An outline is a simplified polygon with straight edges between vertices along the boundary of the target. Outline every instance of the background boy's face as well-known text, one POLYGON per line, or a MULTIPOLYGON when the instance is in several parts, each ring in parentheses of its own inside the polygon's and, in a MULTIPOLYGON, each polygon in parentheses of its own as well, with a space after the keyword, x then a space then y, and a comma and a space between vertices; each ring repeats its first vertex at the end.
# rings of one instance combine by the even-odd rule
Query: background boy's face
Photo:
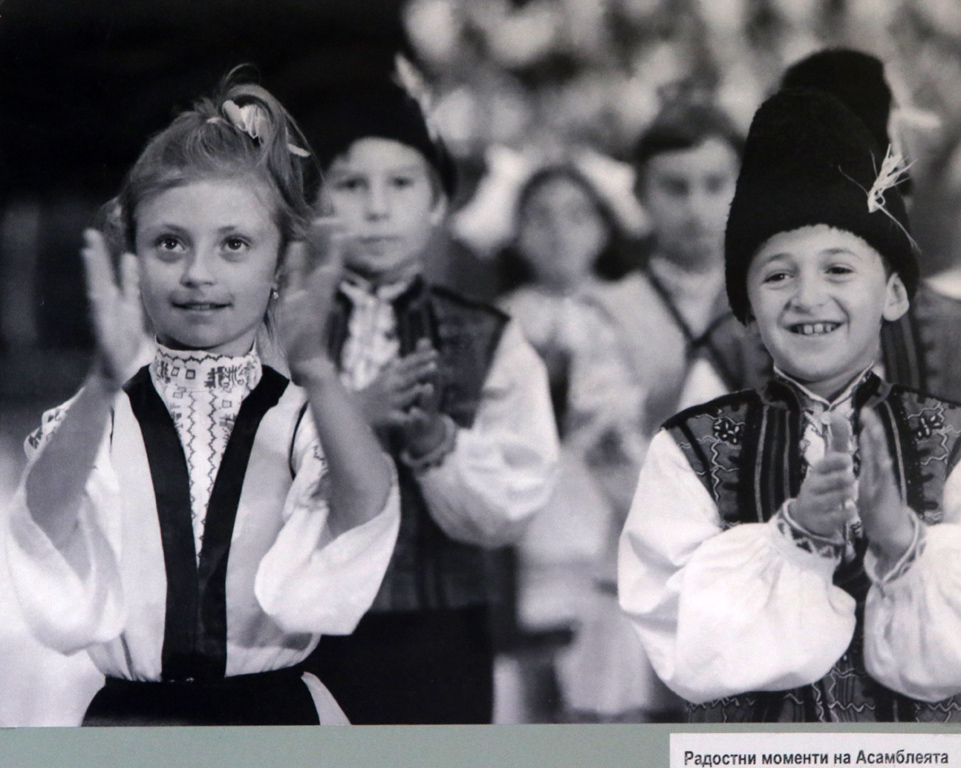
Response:
POLYGON ((696 269, 719 265, 723 262, 723 244, 727 215, 734 192, 739 168, 738 154, 725 140, 711 137, 691 149, 660 153, 650 158, 642 171, 641 198, 650 218, 659 253, 681 266, 696 269))
POLYGON ((858 374, 876 362, 882 319, 896 320, 908 309, 907 291, 897 273, 888 276, 881 256, 863 239, 852 233, 822 225, 816 225, 774 235, 759 249, 748 270, 747 282, 749 301, 762 339, 777 367, 818 394, 829 399, 838 393, 858 374))
POLYGON ((420 272, 422 258, 435 227, 442 221, 445 211, 444 197, 436 188, 427 161, 418 150, 393 140, 372 137, 358 140, 331 164, 328 174, 328 183, 335 212, 347 234, 346 265, 363 276, 378 282, 389 282, 408 278, 420 272))

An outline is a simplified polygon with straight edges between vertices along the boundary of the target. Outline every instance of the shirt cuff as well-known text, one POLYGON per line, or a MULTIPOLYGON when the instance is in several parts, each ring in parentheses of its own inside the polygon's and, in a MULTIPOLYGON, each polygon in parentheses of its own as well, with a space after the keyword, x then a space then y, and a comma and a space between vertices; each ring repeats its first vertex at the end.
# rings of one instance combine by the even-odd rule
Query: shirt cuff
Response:
POLYGON ((801 526, 791 515, 791 509, 794 499, 787 499, 782 505, 772 520, 780 535, 781 542, 801 551, 809 553, 824 561, 830 561, 835 569, 842 560, 846 549, 846 541, 841 537, 829 538, 814 533, 801 526))
POLYGON ((442 414, 441 418, 444 426, 444 436, 436 447, 424 455, 415 457, 406 449, 402 450, 399 459, 407 466, 418 473, 440 466, 448 455, 453 451, 456 445, 457 427, 449 415, 442 414))
POLYGON ((920 520, 917 515, 912 512, 909 516, 913 526, 912 541, 898 561, 882 574, 879 569, 879 560, 869 549, 865 555, 865 569, 872 581, 881 587, 891 584, 906 574, 913 564, 924 551, 926 526, 920 520))

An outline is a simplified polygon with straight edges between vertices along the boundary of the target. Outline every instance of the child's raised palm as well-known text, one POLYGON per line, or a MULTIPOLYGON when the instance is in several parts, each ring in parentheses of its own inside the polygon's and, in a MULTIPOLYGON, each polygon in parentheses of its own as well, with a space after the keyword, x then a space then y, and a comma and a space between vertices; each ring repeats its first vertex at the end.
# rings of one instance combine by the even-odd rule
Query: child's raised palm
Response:
POLYGON ((887 560, 889 564, 897 560, 910 545, 914 531, 910 517, 912 513, 905 505, 898 488, 883 426, 877 414, 866 408, 860 413, 863 427, 860 439, 861 467, 858 504, 865 534, 874 553, 880 558, 887 560))
POLYGON ((365 416, 373 428, 381 430, 407 427, 411 419, 411 410, 415 405, 427 402, 435 390, 434 382, 437 368, 437 354, 428 341, 422 339, 415 350, 408 355, 389 361, 371 384, 357 393, 365 416))
POLYGON ((291 243, 287 248, 284 274, 285 278, 276 314, 279 335, 293 377, 297 382, 304 375, 308 366, 317 361, 329 364, 325 331, 332 308, 335 293, 341 279, 343 266, 342 241, 335 221, 331 219, 320 219, 314 223, 308 240, 291 243))
POLYGON ((99 371, 108 382, 119 387, 125 380, 138 360, 144 339, 142 305, 140 296, 138 264, 135 255, 128 253, 123 254, 120 263, 120 283, 115 282, 111 258, 103 236, 99 231, 89 229, 84 232, 85 245, 82 251, 85 268, 88 298, 90 302, 97 347, 99 371))
POLYGON ((853 460, 850 450, 851 427, 847 419, 839 414, 831 413, 830 433, 824 457, 811 466, 802 484, 797 498, 791 507, 791 515, 798 524, 811 533, 828 538, 842 537, 846 526, 856 514, 854 500, 857 494, 857 481, 854 475, 853 460))

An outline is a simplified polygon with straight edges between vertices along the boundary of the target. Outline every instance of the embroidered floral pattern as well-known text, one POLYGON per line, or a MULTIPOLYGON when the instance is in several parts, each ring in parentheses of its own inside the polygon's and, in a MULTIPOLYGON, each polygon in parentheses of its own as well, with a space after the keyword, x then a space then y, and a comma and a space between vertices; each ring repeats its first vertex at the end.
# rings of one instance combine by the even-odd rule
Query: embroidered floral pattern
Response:
POLYGON ((366 388, 375 380, 387 363, 400 355, 400 344, 397 334, 397 320, 392 302, 408 287, 409 283, 401 283, 377 287, 346 281, 341 284, 341 290, 349 299, 353 306, 348 323, 348 335, 341 354, 341 378, 346 387, 352 391, 358 391, 366 388))
POLYGON ((77 396, 75 396, 66 402, 42 414, 41 425, 31 432, 25 440, 25 445, 28 455, 31 455, 40 449, 57 429, 62 422, 70 406, 77 396))
POLYGON ((715 436, 721 440, 736 445, 740 445, 744 429, 744 423, 734 423, 731 419, 724 417, 720 417, 714 424, 713 431, 715 436))
POLYGON ((798 548, 823 558, 831 560, 836 563, 840 562, 845 553, 846 546, 845 542, 838 542, 814 535, 804 529, 782 510, 776 517, 776 525, 782 536, 789 540, 798 548))
POLYGON ((937 412, 922 412, 918 418, 918 424, 914 431, 915 436, 919 439, 926 439, 932 436, 935 432, 945 428, 945 422, 942 414, 937 412))

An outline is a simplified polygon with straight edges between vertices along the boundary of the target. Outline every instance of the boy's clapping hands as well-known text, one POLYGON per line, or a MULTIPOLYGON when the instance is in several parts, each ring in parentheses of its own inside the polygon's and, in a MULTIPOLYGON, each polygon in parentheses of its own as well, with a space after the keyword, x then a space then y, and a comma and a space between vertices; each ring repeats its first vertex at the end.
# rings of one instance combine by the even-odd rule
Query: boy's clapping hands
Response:
POLYGON ((847 419, 839 414, 831 413, 829 425, 829 436, 824 457, 811 466, 802 484, 797 498, 791 508, 791 515, 797 524, 811 533, 829 539, 843 538, 845 526, 856 514, 855 500, 858 492, 850 446, 851 427, 847 419))
POLYGON ((900 558, 911 544, 914 533, 911 517, 912 513, 901 497, 897 484, 885 433, 879 417, 871 410, 866 408, 861 411, 862 431, 859 439, 861 460, 858 507, 870 548, 881 562, 881 572, 885 571, 900 558))
POLYGON ((414 455, 425 454, 440 442, 444 434, 444 426, 439 414, 437 399, 438 389, 436 383, 438 354, 427 339, 421 339, 412 353, 388 363, 378 377, 366 388, 357 393, 369 423, 376 429, 399 429, 403 435, 406 446, 414 455))
POLYGON ((914 534, 910 510, 905 506, 898 488, 884 430, 879 418, 872 410, 866 408, 861 411, 862 430, 859 440, 861 463, 860 477, 855 478, 853 460, 849 445, 851 430, 847 419, 837 414, 831 414, 828 443, 824 457, 810 468, 791 511, 793 519, 808 532, 830 539, 843 538, 845 528, 858 513, 871 550, 882 562, 881 571, 901 557, 910 545, 914 534))

